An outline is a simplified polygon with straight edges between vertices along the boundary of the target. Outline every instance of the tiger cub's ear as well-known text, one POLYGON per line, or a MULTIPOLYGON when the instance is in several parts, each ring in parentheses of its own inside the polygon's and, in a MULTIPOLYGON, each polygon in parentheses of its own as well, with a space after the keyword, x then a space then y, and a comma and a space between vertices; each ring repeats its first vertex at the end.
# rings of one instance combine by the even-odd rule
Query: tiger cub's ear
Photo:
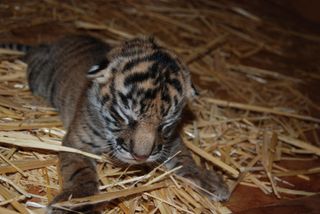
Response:
POLYGON ((191 96, 194 97, 199 96, 199 92, 198 91, 194 85, 195 84, 191 83, 191 96))
POLYGON ((186 65, 182 64, 183 68, 182 73, 184 75, 185 83, 186 96, 188 99, 192 99, 198 96, 199 94, 197 89, 193 83, 191 78, 191 74, 189 70, 186 65))
POLYGON ((91 67, 88 71, 87 73, 87 77, 91 80, 94 80, 98 82, 99 83, 106 83, 108 80, 110 75, 110 71, 107 70, 109 63, 110 63, 108 59, 106 58, 100 62, 92 66, 91 67))

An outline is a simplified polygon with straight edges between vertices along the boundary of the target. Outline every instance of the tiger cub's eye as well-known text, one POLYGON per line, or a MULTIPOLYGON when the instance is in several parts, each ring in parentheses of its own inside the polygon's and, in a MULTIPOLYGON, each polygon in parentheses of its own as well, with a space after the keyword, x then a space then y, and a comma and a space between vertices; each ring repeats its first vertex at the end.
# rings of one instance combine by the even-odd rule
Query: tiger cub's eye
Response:
POLYGON ((128 152, 129 152, 129 148, 128 147, 126 143, 125 145, 124 139, 120 138, 119 138, 116 140, 117 144, 118 145, 124 150, 128 152))
POLYGON ((162 150, 163 146, 162 144, 158 144, 158 146, 157 144, 153 150, 151 155, 154 155, 158 153, 162 150))

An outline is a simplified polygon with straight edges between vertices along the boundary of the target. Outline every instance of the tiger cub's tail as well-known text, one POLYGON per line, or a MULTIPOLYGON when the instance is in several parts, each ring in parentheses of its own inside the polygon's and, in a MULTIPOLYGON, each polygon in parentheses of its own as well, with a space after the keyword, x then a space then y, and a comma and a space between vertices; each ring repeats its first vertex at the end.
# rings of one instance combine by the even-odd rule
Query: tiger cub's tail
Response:
POLYGON ((4 44, 0 44, 0 53, 5 54, 21 54, 23 55, 30 51, 30 49, 33 47, 28 45, 23 44, 13 43, 2 43, 4 44))

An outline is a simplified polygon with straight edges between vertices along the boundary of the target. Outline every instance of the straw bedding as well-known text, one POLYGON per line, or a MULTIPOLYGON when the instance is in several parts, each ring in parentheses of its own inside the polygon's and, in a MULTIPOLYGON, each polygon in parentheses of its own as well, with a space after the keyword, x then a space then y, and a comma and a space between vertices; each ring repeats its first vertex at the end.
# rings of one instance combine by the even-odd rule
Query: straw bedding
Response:
MULTIPOLYGON (((263 192, 280 198, 284 195, 305 196, 315 194, 315 192, 295 188, 286 178, 295 176, 303 182, 309 182, 311 174, 320 174, 320 166, 301 170, 293 170, 282 166, 281 161, 286 160, 305 161, 318 159, 320 155, 319 141, 318 136, 320 119, 311 116, 311 110, 319 112, 319 107, 299 90, 299 86, 306 83, 304 79, 289 74, 289 70, 282 72, 242 63, 244 59, 261 59, 266 54, 282 57, 286 57, 284 38, 289 40, 295 37, 310 42, 318 42, 320 38, 312 35, 286 30, 243 8, 229 2, 219 1, 190 1, 186 4, 182 1, 122 1, 117 2, 91 1, 84 2, 44 0, 41 5, 32 1, 15 5, 7 4, 1 5, 0 12, 10 13, 8 17, 2 24, 2 29, 15 30, 21 26, 30 27, 57 21, 68 27, 71 32, 83 32, 94 35, 114 44, 141 34, 153 34, 165 45, 174 50, 187 62, 200 93, 199 97, 189 104, 181 130, 181 135, 199 165, 222 172, 232 192, 240 185, 258 188, 263 192), (275 37, 263 30, 264 27, 280 36, 275 37)), ((26 64, 18 60, 19 53, 1 50, 0 77, 0 213, 44 213, 43 208, 59 190, 60 177, 57 173, 57 151, 76 152, 97 159, 99 163, 98 170, 101 183, 101 195, 73 201, 59 205, 69 207, 85 203, 97 203, 103 201, 110 201, 106 207, 105 213, 231 213, 230 209, 223 204, 209 200, 191 183, 174 175, 174 171, 165 171, 162 165, 147 173, 130 167, 123 169, 108 163, 107 157, 102 157, 61 146, 61 140, 65 133, 56 111, 48 106, 39 98, 32 96, 28 89, 25 77, 26 64)), ((312 80, 319 80, 320 76, 316 73, 312 75, 304 73, 305 77, 312 80)))

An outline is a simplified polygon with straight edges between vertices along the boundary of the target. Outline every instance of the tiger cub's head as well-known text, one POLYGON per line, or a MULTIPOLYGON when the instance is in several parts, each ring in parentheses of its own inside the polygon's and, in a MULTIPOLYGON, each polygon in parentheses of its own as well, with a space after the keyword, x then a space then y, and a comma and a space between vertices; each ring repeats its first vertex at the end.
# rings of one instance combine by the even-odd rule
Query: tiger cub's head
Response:
POLYGON ((179 60, 175 54, 164 48, 159 46, 152 38, 138 38, 126 42, 110 51, 104 61, 99 64, 93 66, 88 73, 88 77, 94 81, 90 89, 96 91, 98 105, 101 106, 101 113, 106 125, 106 135, 108 139, 109 149, 114 157, 124 163, 135 164, 154 162, 159 161, 167 157, 175 135, 175 129, 183 108, 188 98, 192 97, 195 93, 191 81, 189 72, 185 65, 179 60))

